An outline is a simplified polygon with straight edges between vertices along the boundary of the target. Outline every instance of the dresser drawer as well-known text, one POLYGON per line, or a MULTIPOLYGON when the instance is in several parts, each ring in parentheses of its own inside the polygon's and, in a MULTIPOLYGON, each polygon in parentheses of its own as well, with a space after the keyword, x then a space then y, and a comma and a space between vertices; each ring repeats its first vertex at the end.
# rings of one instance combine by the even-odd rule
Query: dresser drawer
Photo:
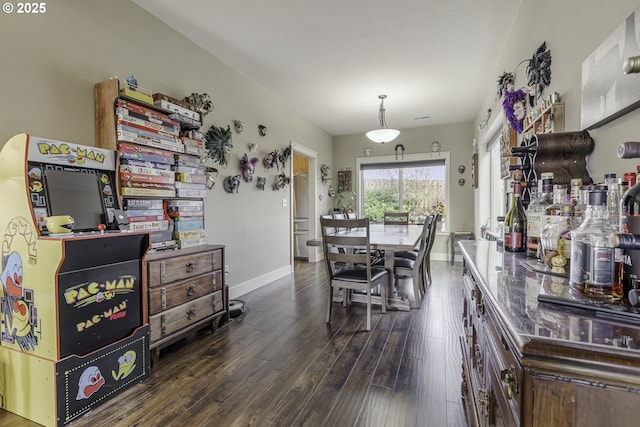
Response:
POLYGON ((150 261, 147 263, 148 267, 148 282, 150 288, 197 276, 222 268, 222 249, 211 251, 178 256, 166 259, 150 261))
POLYGON ((149 314, 153 315, 160 312, 197 299, 211 293, 222 289, 222 270, 216 270, 216 271, 167 285, 154 287, 149 289, 149 314))
POLYGON ((149 320, 151 332, 150 340, 152 343, 178 331, 225 309, 222 290, 216 292, 205 296, 163 312, 150 316, 149 320))

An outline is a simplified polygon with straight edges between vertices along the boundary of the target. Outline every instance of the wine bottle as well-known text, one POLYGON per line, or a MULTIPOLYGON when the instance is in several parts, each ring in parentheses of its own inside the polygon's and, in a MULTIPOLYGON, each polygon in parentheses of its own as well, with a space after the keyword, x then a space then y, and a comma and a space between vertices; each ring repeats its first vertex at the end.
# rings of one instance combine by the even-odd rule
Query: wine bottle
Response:
POLYGON ((532 145, 520 146, 515 147, 511 147, 510 152, 512 157, 525 157, 528 155, 534 155, 537 151, 537 145, 533 144, 532 145))
POLYGON ((626 142, 619 145, 617 149, 617 153, 618 157, 623 158, 636 158, 640 157, 640 142, 626 142))
POLYGON ((553 203, 553 177, 542 179, 540 195, 528 206, 527 211, 527 256, 537 258, 541 258, 541 249, 539 245, 540 232, 541 228, 545 225, 543 220, 546 208, 553 203))
POLYGON ((508 212, 505 218, 505 224, 504 249, 511 252, 525 252, 526 250, 527 218, 523 207, 521 198, 522 192, 522 187, 519 182, 514 183, 512 203, 508 212))
POLYGON ((610 236, 609 243, 613 248, 618 248, 628 250, 640 250, 640 234, 620 233, 615 233, 610 236))

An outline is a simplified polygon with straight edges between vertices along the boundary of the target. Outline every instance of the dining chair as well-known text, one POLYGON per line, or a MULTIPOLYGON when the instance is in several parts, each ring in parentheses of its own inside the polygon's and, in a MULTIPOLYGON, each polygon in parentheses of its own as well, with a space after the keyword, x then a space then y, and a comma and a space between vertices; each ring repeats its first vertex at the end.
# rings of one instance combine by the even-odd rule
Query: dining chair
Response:
POLYGON ((441 213, 436 213, 430 225, 429 238, 428 246, 426 255, 424 263, 425 269, 424 267, 425 280, 424 282, 425 292, 427 284, 432 284, 431 271, 431 259, 430 257, 433 246, 437 232, 437 227, 440 222, 442 215, 441 213), (426 280, 428 276, 428 281, 426 280))
POLYGON ((417 260, 419 250, 423 240, 424 236, 429 232, 429 228, 433 220, 434 220, 435 214, 429 215, 424 220, 421 238, 414 249, 403 251, 398 251, 394 253, 394 257, 407 258, 413 260, 417 260))
POLYGON ((418 250, 413 258, 408 256, 412 251, 402 251, 405 256, 394 256, 394 275, 398 278, 411 278, 414 292, 414 302, 412 307, 417 308, 421 305, 419 303, 426 292, 425 279, 426 281, 425 264, 430 238, 431 226, 434 216, 428 216, 424 222, 420 238, 418 244, 418 250))
POLYGON ((350 290, 366 291, 367 299, 367 310, 366 329, 371 330, 371 289, 379 286, 382 313, 386 313, 386 290, 389 284, 389 274, 384 267, 372 267, 370 254, 370 232, 369 219, 332 219, 320 217, 322 237, 322 243, 329 283, 329 288, 327 304, 326 322, 330 323, 333 301, 333 295, 334 289, 343 289, 343 303, 346 307, 350 301, 350 290), (345 228, 341 233, 333 230, 345 228), (362 253, 358 253, 358 249, 363 250, 362 253))
POLYGON ((409 225, 409 212, 384 212, 383 219, 384 225, 409 225))

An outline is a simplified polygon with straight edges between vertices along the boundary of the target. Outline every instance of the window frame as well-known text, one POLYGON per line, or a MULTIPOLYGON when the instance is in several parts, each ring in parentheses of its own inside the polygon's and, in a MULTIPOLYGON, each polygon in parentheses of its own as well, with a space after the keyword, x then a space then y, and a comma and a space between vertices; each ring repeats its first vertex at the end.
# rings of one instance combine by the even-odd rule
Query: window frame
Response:
POLYGON ((396 163, 400 166, 404 163, 411 163, 425 161, 436 160, 440 161, 444 160, 445 175, 444 186, 444 193, 446 212, 441 231, 449 231, 450 218, 453 213, 450 204, 450 180, 450 151, 438 152, 410 154, 404 154, 402 159, 397 159, 396 156, 381 156, 359 157, 355 159, 356 163, 355 186, 357 193, 357 209, 359 215, 363 215, 364 207, 362 170, 361 165, 365 164, 390 163, 396 163))

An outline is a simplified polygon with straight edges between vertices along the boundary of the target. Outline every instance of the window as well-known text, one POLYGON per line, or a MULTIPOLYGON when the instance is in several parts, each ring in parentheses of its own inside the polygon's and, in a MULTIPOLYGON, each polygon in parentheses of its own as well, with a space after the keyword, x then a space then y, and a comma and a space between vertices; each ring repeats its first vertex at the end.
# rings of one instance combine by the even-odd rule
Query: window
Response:
POLYGON ((410 221, 414 223, 421 223, 426 217, 438 209, 443 215, 443 225, 446 221, 446 207, 448 203, 447 167, 448 153, 405 155, 406 160, 397 160, 393 157, 358 158, 360 204, 362 215, 369 218, 374 222, 382 222, 384 212, 409 212, 410 221))

